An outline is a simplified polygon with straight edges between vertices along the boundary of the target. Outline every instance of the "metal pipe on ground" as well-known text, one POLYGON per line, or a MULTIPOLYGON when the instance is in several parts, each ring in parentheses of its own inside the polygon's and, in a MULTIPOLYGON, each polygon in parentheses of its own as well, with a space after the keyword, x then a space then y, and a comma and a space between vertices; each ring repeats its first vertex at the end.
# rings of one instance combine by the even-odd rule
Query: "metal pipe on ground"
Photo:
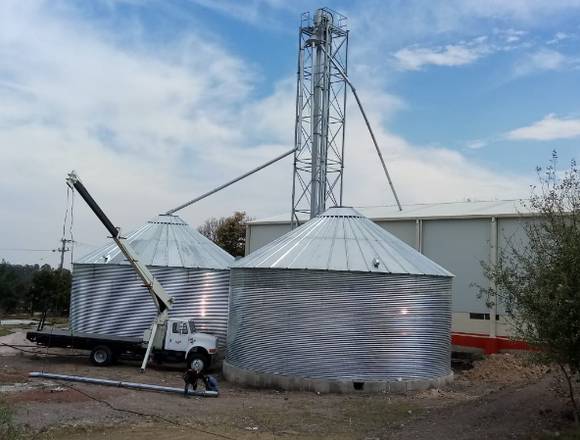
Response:
MULTIPOLYGON (((81 376, 77 376, 40 372, 30 372, 28 377, 38 378, 42 378, 75 382, 124 388, 150 391, 174 393, 179 394, 183 394, 184 392, 183 388, 172 387, 150 384, 137 383, 103 379, 81 376)), ((204 397, 218 397, 220 393, 216 391, 198 390, 188 390, 188 395, 204 397)))

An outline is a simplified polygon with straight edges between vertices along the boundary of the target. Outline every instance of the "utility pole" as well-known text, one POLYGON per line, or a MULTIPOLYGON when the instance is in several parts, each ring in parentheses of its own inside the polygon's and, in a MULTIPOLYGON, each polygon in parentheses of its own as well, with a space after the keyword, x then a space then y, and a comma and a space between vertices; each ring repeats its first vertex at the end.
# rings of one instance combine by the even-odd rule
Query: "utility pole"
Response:
POLYGON ((61 240, 61 247, 55 250, 55 251, 60 252, 60 258, 59 271, 63 271, 64 261, 64 256, 66 252, 70 251, 70 247, 67 247, 67 243, 72 243, 73 241, 74 240, 63 238, 61 240))
MULTIPOLYGON (((61 248, 53 249, 52 252, 60 252, 60 261, 58 270, 61 275, 64 267, 64 259, 65 253, 71 250, 66 244, 75 242, 71 239, 67 239, 63 237, 60 241, 61 241, 61 248)), ((48 310, 49 310, 47 306, 43 311, 40 319, 37 326, 37 331, 41 331, 44 328, 47 316, 48 310)))

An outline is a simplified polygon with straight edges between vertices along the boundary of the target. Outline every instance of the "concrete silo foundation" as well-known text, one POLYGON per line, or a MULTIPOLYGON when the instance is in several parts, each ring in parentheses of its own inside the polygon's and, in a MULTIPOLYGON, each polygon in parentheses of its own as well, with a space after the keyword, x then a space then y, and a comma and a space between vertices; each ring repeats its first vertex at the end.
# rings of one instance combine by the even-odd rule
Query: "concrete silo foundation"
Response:
POLYGON ((348 379, 332 380, 303 378, 299 377, 262 373, 257 373, 253 371, 236 367, 224 361, 223 366, 224 377, 229 381, 253 388, 282 389, 287 390, 306 391, 324 393, 354 393, 358 392, 369 393, 383 393, 404 394, 408 392, 421 391, 433 388, 439 388, 453 381, 453 371, 444 376, 432 379, 399 380, 383 381, 368 381, 348 379))

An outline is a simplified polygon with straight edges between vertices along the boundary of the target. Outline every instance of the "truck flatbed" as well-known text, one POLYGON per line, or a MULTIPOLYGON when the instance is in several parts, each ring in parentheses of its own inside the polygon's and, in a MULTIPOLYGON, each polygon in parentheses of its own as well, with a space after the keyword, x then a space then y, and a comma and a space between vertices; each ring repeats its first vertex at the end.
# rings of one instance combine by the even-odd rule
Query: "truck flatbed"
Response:
MULTIPOLYGON (((45 347, 56 347, 68 349, 90 350, 89 360, 97 366, 108 366, 123 357, 138 358, 146 358, 147 344, 142 338, 92 333, 74 332, 69 329, 51 329, 39 331, 30 331, 26 333, 26 338, 30 341, 45 347)), ((170 327, 169 341, 178 340, 174 345, 167 348, 165 346, 153 349, 158 361, 177 362, 186 362, 191 368, 206 369, 210 366, 213 356, 217 351, 217 337, 196 332, 192 321, 184 321, 180 319, 174 319, 169 321, 174 323, 170 327), (199 341, 194 345, 186 346, 189 338, 199 341)))
POLYGON ((31 331, 26 333, 26 338, 30 341, 48 347, 74 348, 88 350, 93 350, 96 346, 105 345, 109 347, 114 351, 129 351, 139 353, 144 351, 143 341, 139 338, 89 333, 74 333, 69 330, 62 330, 31 331))

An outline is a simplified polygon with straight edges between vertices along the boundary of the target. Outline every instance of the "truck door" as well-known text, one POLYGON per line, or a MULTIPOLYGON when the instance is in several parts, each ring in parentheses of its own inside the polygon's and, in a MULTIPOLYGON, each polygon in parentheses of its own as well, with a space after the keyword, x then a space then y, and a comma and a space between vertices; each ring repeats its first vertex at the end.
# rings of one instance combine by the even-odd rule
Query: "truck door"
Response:
POLYGON ((179 351, 186 351, 188 344, 188 338, 189 334, 187 321, 171 321, 171 325, 167 333, 165 348, 166 350, 179 351))

